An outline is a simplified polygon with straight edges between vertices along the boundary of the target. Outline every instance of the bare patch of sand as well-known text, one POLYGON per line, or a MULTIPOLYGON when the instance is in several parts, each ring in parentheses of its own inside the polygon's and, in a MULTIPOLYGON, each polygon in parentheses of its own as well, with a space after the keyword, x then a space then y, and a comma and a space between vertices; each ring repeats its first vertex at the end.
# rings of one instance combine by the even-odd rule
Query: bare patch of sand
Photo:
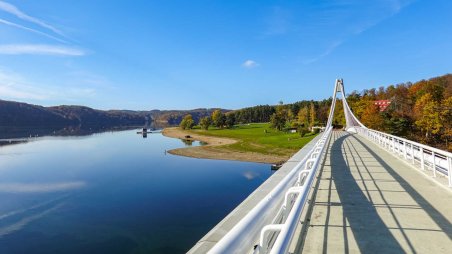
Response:
POLYGON ((238 142, 237 140, 228 138, 216 137, 201 135, 191 132, 183 130, 177 127, 173 127, 171 128, 165 128, 162 133, 165 136, 175 138, 184 139, 187 134, 194 140, 205 142, 207 145, 195 147, 178 148, 168 151, 171 154, 189 157, 207 159, 230 160, 265 163, 277 163, 288 160, 289 156, 272 155, 253 152, 236 151, 225 146, 231 144, 238 142))

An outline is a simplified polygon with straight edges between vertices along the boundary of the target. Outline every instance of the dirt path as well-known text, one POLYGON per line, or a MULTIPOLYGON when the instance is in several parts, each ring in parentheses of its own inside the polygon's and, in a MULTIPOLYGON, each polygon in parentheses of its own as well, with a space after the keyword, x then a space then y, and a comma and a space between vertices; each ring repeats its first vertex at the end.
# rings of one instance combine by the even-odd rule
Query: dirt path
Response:
POLYGON ((178 148, 168 151, 171 154, 189 157, 209 159, 226 160, 231 160, 252 162, 265 163, 276 163, 287 160, 290 156, 284 156, 263 154, 252 152, 247 152, 237 151, 224 146, 238 142, 237 140, 228 138, 216 137, 201 135, 185 131, 177 127, 173 127, 171 128, 165 128, 162 133, 165 136, 175 138, 184 139, 185 135, 190 135, 193 140, 201 141, 207 143, 207 145, 195 147, 178 148))

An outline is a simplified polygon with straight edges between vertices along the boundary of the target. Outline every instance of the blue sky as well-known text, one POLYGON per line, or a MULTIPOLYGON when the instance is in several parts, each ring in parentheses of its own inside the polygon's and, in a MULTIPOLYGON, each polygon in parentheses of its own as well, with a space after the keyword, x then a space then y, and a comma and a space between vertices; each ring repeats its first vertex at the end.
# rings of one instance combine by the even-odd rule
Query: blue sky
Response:
POLYGON ((64 104, 83 105, 101 109, 186 109, 202 107, 218 107, 234 109, 261 104, 275 104, 281 100, 288 103, 306 99, 322 99, 331 96, 335 78, 342 77, 347 92, 427 78, 452 72, 452 1, 406 0, 351 0, 337 1, 315 0, 281 1, 170 1, 166 0, 156 1, 59 1, 55 0, 25 1, 0 1, 0 99, 20 101, 47 106, 64 104))

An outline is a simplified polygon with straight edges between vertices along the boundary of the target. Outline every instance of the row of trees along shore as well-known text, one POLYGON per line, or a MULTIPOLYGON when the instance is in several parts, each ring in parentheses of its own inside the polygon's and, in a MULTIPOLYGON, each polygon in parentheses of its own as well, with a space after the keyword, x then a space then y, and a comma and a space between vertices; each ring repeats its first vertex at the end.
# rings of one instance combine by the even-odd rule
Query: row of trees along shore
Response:
MULTIPOLYGON (((347 95, 347 100, 353 112, 364 125, 371 128, 443 149, 452 150, 452 74, 413 83, 410 82, 365 90, 360 92, 354 91, 347 95), (387 100, 392 103, 383 111, 374 102, 378 100, 387 100)), ((198 124, 203 129, 207 130, 212 126, 219 128, 231 128, 236 124, 256 123, 269 122, 271 127, 279 131, 297 128, 300 134, 306 133, 308 128, 314 126, 324 126, 327 120, 332 98, 319 101, 301 101, 285 105, 281 102, 277 105, 262 105, 250 107, 224 113, 219 110, 214 111, 210 117, 201 118, 198 124)), ((345 125, 345 119, 342 104, 337 102, 333 122, 336 128, 340 128, 345 125)), ((196 124, 190 115, 186 115, 179 126, 184 129, 192 129, 196 124)))
MULTIPOLYGON (((302 136, 307 133, 310 126, 319 125, 322 121, 326 121, 326 117, 328 113, 328 107, 331 103, 331 99, 319 102, 317 101, 303 101, 291 104, 284 104, 281 102, 276 106, 263 105, 241 109, 224 113, 219 110, 215 110, 211 116, 201 118, 198 124, 202 129, 207 130, 212 126, 219 128, 232 128, 237 124, 270 122, 271 127, 279 131, 286 131, 290 129, 298 129, 298 131, 302 136), (292 113, 297 111, 297 114, 292 113)), ((183 129, 192 129, 196 124, 190 114, 187 114, 182 120, 179 126, 183 129)))

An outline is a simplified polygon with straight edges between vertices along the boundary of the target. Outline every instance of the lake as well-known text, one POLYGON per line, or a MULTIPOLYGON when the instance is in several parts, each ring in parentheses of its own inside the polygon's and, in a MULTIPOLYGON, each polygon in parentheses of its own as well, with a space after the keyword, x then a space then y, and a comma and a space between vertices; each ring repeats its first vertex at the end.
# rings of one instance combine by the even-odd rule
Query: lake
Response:
MULTIPOLYGON (((0 253, 185 253, 204 235, 272 174, 269 165, 253 163, 187 158, 167 154, 166 150, 187 146, 182 140, 164 137, 160 134, 148 134, 147 139, 137 135, 135 130, 109 132, 77 137, 46 137, 34 139, 30 142, 0 146, 0 253)), ((191 145, 200 145, 196 142, 191 145)))

